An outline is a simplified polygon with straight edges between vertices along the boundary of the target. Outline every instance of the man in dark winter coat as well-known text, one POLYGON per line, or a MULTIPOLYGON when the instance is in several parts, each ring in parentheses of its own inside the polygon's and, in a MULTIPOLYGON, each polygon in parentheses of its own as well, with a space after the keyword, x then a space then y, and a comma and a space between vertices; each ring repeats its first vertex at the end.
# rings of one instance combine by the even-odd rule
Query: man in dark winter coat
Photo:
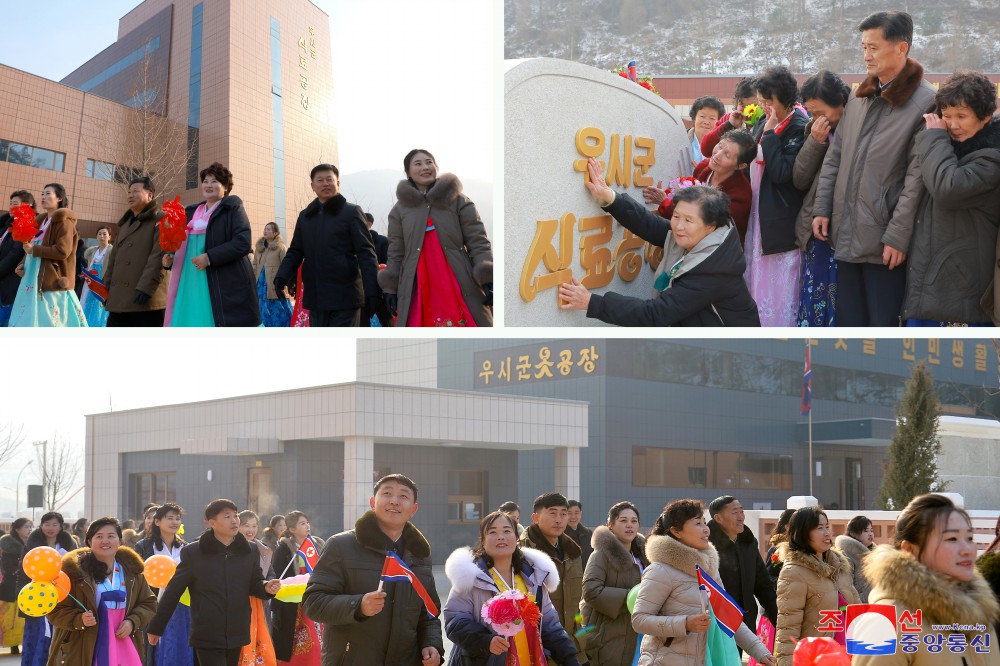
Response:
POLYGON ((102 278, 109 291, 105 308, 109 313, 107 327, 162 327, 167 298, 168 274, 162 265, 163 250, 160 246, 158 221, 162 216, 160 207, 156 202, 153 184, 148 177, 133 178, 128 191, 128 210, 119 221, 114 244, 106 260, 102 278))
POLYGON ((237 666, 242 647, 250 642, 251 607, 248 599, 250 595, 265 599, 271 599, 280 589, 280 580, 265 581, 260 566, 260 557, 255 544, 250 544, 239 531, 239 518, 236 505, 226 498, 212 501, 205 509, 205 516, 209 529, 195 542, 184 547, 181 552, 181 561, 160 599, 156 614, 147 628, 149 643, 154 646, 158 643, 185 589, 190 591, 192 615, 190 645, 195 648, 200 666, 237 666))
POLYGON ((302 609, 310 619, 324 624, 323 666, 346 663, 410 666, 440 666, 444 652, 441 627, 438 617, 432 617, 414 587, 408 582, 384 582, 379 592, 381 572, 389 551, 395 553, 417 577, 437 608, 441 607, 432 574, 429 542, 409 520, 417 511, 417 489, 412 480, 399 473, 381 478, 375 485, 370 509, 355 524, 355 529, 332 536, 326 543, 303 596, 302 609))
POLYGON ((590 555, 593 551, 593 547, 591 543, 592 537, 592 530, 582 523, 582 504, 577 500, 569 500, 568 505, 568 523, 564 533, 574 540, 581 549, 581 556, 583 569, 586 570, 587 563, 590 555))
POLYGON ((553 492, 540 495, 533 503, 532 525, 526 528, 518 540, 521 545, 539 550, 549 556, 555 565, 559 576, 559 588, 551 594, 551 601, 559 616, 564 629, 574 642, 579 663, 586 664, 587 660, 582 639, 576 635, 576 616, 579 612, 583 591, 583 569, 580 546, 564 532, 568 524, 568 502, 563 494, 553 492))
POLYGON ((291 243, 274 279, 275 290, 281 294, 289 284, 294 284, 299 266, 305 262, 302 269, 303 307, 310 311, 310 327, 359 326, 363 316, 371 317, 379 302, 377 277, 378 267, 374 246, 363 213, 359 207, 349 203, 339 192, 339 171, 335 165, 319 164, 311 170, 311 187, 318 197, 298 215, 291 243))
MULTIPOLYGON (((374 221, 373 214, 365 212, 364 214, 369 231, 375 250, 378 264, 382 266, 386 265, 388 260, 388 249, 389 243, 388 238, 379 234, 373 227, 374 221)), ((394 326, 394 321, 389 309, 384 300, 384 296, 380 286, 377 293, 378 301, 373 314, 377 317, 380 324, 384 327, 390 327, 394 326)), ((370 318, 364 319, 361 324, 363 327, 371 325, 370 318)))
POLYGON ((761 556, 757 540, 749 529, 744 526, 745 515, 741 503, 733 496, 724 496, 714 499, 709 506, 710 539, 719 553, 719 572, 722 584, 726 590, 744 610, 744 623, 756 634, 757 600, 763 608, 765 615, 775 625, 777 616, 776 593, 761 556))
POLYGON ((919 160, 910 158, 915 134, 924 124, 923 115, 932 109, 935 90, 923 77, 923 66, 908 57, 912 42, 913 24, 911 16, 904 12, 878 12, 865 19, 859 27, 868 78, 859 86, 847 104, 820 173, 813 208, 812 231, 817 238, 830 241, 837 264, 837 283, 836 321, 838 326, 898 326, 907 276, 906 262, 922 192, 919 160))
MULTIPOLYGON (((0 306, 9 307, 13 305, 20 282, 20 277, 14 272, 24 257, 23 244, 15 241, 12 235, 8 233, 14 217, 9 212, 0 217, 0 306)), ((26 202, 35 208, 35 202, 33 196, 25 190, 19 190, 11 194, 9 207, 10 211, 16 206, 26 202)), ((6 318, 0 318, 0 326, 6 326, 6 318)))

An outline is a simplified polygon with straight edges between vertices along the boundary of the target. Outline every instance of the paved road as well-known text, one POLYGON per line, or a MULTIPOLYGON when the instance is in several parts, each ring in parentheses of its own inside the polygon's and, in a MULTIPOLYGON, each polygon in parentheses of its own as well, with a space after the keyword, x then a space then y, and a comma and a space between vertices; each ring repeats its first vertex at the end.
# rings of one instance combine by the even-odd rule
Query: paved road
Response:
MULTIPOLYGON (((435 566, 434 570, 435 584, 443 606, 450 590, 450 583, 445 575, 443 566, 435 566)), ((5 648, 0 648, 0 665, 5 666, 15 666, 20 664, 20 656, 11 655, 9 649, 5 648)), ((447 653, 453 648, 449 640, 445 637, 445 647, 447 653)))

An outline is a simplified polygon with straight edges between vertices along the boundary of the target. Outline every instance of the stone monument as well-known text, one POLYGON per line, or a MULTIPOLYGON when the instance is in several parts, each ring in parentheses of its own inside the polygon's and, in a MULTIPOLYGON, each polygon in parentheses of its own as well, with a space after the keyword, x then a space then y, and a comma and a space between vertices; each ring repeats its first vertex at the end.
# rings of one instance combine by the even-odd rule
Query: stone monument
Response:
POLYGON ((504 82, 504 266, 505 286, 504 325, 509 326, 582 326, 603 324, 580 311, 559 309, 558 285, 575 276, 594 293, 611 291, 643 298, 651 297, 654 272, 663 252, 624 229, 602 210, 585 187, 587 157, 595 157, 603 163, 608 185, 641 201, 643 187, 692 173, 690 150, 683 123, 677 111, 656 94, 614 73, 565 60, 541 58, 507 61, 504 82))

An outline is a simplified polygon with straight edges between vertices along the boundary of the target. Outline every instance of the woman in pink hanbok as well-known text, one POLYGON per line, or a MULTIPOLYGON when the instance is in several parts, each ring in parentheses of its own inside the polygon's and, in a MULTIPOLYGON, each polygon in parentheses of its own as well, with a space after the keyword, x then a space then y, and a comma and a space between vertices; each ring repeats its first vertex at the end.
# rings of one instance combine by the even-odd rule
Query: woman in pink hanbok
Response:
POLYGON ((752 296, 757 303, 762 326, 795 326, 799 297, 799 283, 802 255, 796 244, 795 221, 801 207, 804 194, 793 185, 792 173, 796 157, 803 143, 807 114, 796 102, 797 82, 785 66, 771 66, 755 82, 759 101, 766 112, 766 123, 758 122, 753 133, 758 142, 758 154, 750 169, 753 198, 745 248, 747 263, 745 278, 752 296))

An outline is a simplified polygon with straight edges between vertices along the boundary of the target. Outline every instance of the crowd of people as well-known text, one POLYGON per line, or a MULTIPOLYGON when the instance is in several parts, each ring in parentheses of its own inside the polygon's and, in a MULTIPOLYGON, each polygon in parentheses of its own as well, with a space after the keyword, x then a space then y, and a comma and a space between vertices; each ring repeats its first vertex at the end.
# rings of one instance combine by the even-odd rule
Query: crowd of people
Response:
POLYGON ((100 226, 94 246, 87 248, 77 229, 77 219, 63 185, 51 182, 42 190, 35 237, 16 241, 12 233, 14 207, 27 205, 36 214, 34 195, 21 189, 10 196, 10 211, 0 218, 0 326, 219 327, 246 326, 492 326, 493 250, 475 204, 463 193, 461 182, 452 174, 439 174, 436 160, 428 150, 414 149, 404 157, 404 178, 397 187, 397 202, 388 215, 388 238, 373 231, 374 218, 340 194, 339 170, 332 164, 318 164, 310 173, 310 186, 317 197, 299 214, 290 243, 286 244, 276 223, 266 223, 262 237, 252 246, 250 221, 241 199, 233 193, 234 175, 226 166, 216 161, 198 174, 203 202, 184 208, 187 225, 179 247, 162 247, 160 221, 165 215, 150 176, 136 176, 128 185, 127 210, 115 226, 100 226))
POLYGON ((607 186, 602 165, 591 158, 586 186, 599 204, 627 229, 664 250, 650 298, 591 293, 577 279, 560 286, 561 308, 585 311, 588 317, 623 326, 992 326, 1000 323, 993 284, 998 271, 997 229, 1000 224, 1000 122, 996 116, 997 87, 981 72, 958 70, 936 89, 924 79, 924 68, 910 56, 914 22, 906 12, 878 12, 858 25, 867 77, 854 92, 837 74, 822 69, 799 86, 788 68, 775 65, 737 85, 731 114, 716 97, 701 97, 691 106, 691 147, 696 185, 666 191, 657 186, 644 188, 644 202, 660 205, 656 212, 607 186), (753 103, 763 109, 763 117, 743 113, 753 103))
MULTIPOLYGON (((2 541, 2 579, 0 583, 0 640, 20 652, 25 666, 104 663, 137 665, 362 664, 450 665, 554 664, 604 666, 705 664, 708 633, 713 622, 699 576, 705 573, 745 611, 734 642, 762 665, 789 666, 798 640, 830 634, 828 615, 856 603, 891 604, 915 619, 923 636, 943 634, 948 650, 935 650, 933 641, 918 641, 916 651, 898 654, 894 663, 975 666, 1000 663, 998 570, 986 578, 977 569, 971 517, 944 495, 919 495, 898 516, 892 544, 875 547, 871 519, 858 515, 835 541, 824 509, 811 506, 783 512, 764 559, 737 497, 721 496, 706 506, 691 498, 669 502, 648 533, 641 535, 639 509, 627 500, 610 506, 605 524, 591 530, 582 524, 582 505, 552 491, 533 502, 530 525, 522 528, 518 504, 509 501, 480 520, 477 543, 454 550, 444 564, 451 589, 442 607, 431 567, 431 544, 411 521, 418 509, 418 486, 403 474, 389 474, 375 483, 369 509, 351 529, 323 540, 312 535, 308 516, 299 510, 272 517, 262 532, 259 516, 222 498, 204 507, 205 531, 187 543, 181 538, 184 510, 174 503, 147 507, 139 532, 111 517, 77 522, 71 534, 58 512, 45 513, 37 530, 27 518, 18 518, 2 541), (71 593, 45 617, 18 617, 15 599, 28 581, 20 562, 39 545, 60 551, 71 593), (503 634, 483 607, 511 592, 528 601, 536 611, 522 613, 524 630, 503 634), (161 590, 149 585, 143 563, 166 556, 178 566, 161 590), (757 604, 776 631, 758 633, 757 604), (301 596, 282 596, 283 585, 305 581, 301 596), (446 656, 443 635, 453 644, 446 656)), ((997 536, 983 557, 1000 552, 1000 520, 997 536)), ((865 666, 883 657, 854 656, 854 663, 865 666)))

